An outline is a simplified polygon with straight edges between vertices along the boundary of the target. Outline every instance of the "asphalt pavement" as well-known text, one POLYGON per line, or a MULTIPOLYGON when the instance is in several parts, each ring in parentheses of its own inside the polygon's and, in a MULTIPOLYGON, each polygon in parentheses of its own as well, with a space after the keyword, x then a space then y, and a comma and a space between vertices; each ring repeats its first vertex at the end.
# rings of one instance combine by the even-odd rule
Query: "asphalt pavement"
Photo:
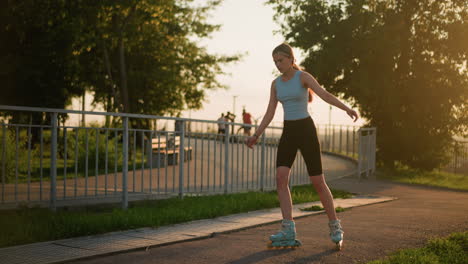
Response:
POLYGON ((303 241, 303 246, 295 250, 290 249, 280 250, 267 250, 268 235, 275 233, 279 227, 278 223, 268 224, 229 233, 215 235, 204 239, 189 241, 124 253, 82 260, 71 263, 162 263, 166 264, 173 263, 236 263, 241 264, 264 263, 361 263, 381 258, 399 249, 423 246, 429 238, 445 236, 453 232, 459 232, 468 230, 468 192, 456 191, 439 188, 424 187, 371 180, 360 181, 352 178, 344 178, 328 183, 332 188, 343 189, 359 194, 392 197, 397 197, 397 200, 365 206, 355 207, 339 214, 344 230, 344 247, 342 251, 336 251, 328 236, 327 217, 323 214, 317 214, 296 219, 298 238, 303 241))

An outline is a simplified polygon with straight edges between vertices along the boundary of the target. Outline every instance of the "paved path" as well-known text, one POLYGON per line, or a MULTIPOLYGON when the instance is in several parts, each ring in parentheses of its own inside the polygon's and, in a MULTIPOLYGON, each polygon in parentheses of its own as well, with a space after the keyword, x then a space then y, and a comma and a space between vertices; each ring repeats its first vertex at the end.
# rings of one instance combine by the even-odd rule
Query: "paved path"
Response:
MULTIPOLYGON (((85 237, 72 238, 5 248, 0 248, 0 263, 19 264, 26 264, 30 263, 39 264, 57 263, 67 261, 133 250, 143 250, 153 247, 212 237, 217 234, 228 233, 271 223, 277 223, 281 217, 280 208, 276 208, 220 217, 213 219, 207 219, 153 229, 154 228, 145 228, 85 237)), ((390 201, 394 200, 394 197, 379 197, 358 196, 348 199, 336 199, 336 205, 345 208, 350 208, 375 203, 390 201)), ((305 212, 299 209, 321 204, 319 201, 310 203, 295 205, 294 212, 295 217, 301 217, 322 213, 320 212, 305 212)))
POLYGON ((220 234, 211 238, 169 245, 138 251, 78 261, 77 263, 228 263, 347 263, 359 263, 384 257, 397 249, 422 246, 429 238, 448 235, 453 232, 468 230, 468 192, 458 192, 434 188, 420 187, 369 180, 361 182, 354 179, 345 178, 329 183, 333 188, 344 189, 357 193, 399 197, 396 201, 354 208, 339 214, 343 222, 345 233, 345 247, 343 251, 337 252, 333 250, 333 245, 329 240, 327 222, 325 215, 308 216, 296 220, 299 238, 305 246, 296 250, 286 250, 268 251, 265 246, 268 240, 268 235, 277 231, 279 224, 272 224, 248 229, 227 234, 220 234))
MULTIPOLYGON (((69 175, 65 185, 64 180, 57 180, 57 192, 58 204, 88 203, 111 202, 117 202, 121 199, 122 181, 122 172, 96 176, 91 175, 87 178, 73 178, 75 175, 69 175), (69 200, 75 196, 80 199, 75 202, 69 200), (67 200, 63 201, 65 196, 67 200)), ((165 168, 151 170, 147 169, 141 170, 141 164, 137 164, 135 172, 131 169, 128 173, 128 184, 130 200, 154 197, 165 197, 169 195, 178 194, 179 186, 179 166, 169 166, 165 168)), ((216 159, 217 166, 207 163, 208 157, 204 159, 199 159, 200 154, 193 159, 190 163, 186 162, 184 187, 186 192, 206 193, 207 191, 224 193, 224 172, 219 159, 216 159), (213 168, 208 171, 208 167, 213 168)), ((34 182, 28 187, 27 183, 18 184, 15 188, 15 184, 6 184, 4 195, 0 187, 0 195, 6 202, 23 201, 42 201, 47 206, 50 194, 50 182, 45 179, 42 183, 34 182), (28 189, 31 194, 28 196, 28 189)), ((236 166, 231 169, 229 176, 229 191, 259 190, 260 175, 259 166, 252 167, 252 163, 245 162, 245 170, 239 169, 243 163, 235 161, 236 166)), ((333 155, 323 154, 322 159, 325 174, 328 180, 336 179, 354 173, 356 169, 356 164, 349 160, 333 155)), ((267 171, 264 183, 266 189, 275 189, 275 171, 274 162, 270 161, 266 165, 267 171)), ((305 167, 298 168, 294 167, 292 174, 293 183, 308 182, 308 176, 299 177, 300 171, 305 172, 305 167)), ((252 154, 245 154, 245 158, 252 158, 252 154)), ((298 153, 298 159, 302 159, 298 153)), ((132 169, 132 163, 128 167, 132 169)), ((260 164, 259 160, 256 164, 260 164)))

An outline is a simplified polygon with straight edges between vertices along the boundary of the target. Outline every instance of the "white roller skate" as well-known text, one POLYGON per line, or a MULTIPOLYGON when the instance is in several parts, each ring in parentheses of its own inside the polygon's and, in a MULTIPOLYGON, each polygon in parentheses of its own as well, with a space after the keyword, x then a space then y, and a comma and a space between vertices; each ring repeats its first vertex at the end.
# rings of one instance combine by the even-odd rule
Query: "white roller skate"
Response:
POLYGON ((271 249, 292 248, 296 248, 302 245, 300 241, 296 239, 296 235, 295 222, 291 220, 286 220, 285 218, 282 222, 282 229, 276 234, 270 236, 270 241, 267 248, 271 249))
POLYGON ((334 220, 329 222, 330 234, 330 235, 332 242, 336 244, 336 248, 337 250, 341 250, 342 249, 343 241, 343 236, 344 232, 342 229, 341 225, 340 220, 334 220))

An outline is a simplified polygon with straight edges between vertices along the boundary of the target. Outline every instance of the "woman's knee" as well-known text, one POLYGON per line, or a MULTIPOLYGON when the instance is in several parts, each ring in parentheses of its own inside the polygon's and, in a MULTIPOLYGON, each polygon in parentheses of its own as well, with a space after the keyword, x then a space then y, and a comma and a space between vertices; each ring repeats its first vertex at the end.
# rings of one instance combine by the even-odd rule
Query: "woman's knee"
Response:
POLYGON ((277 187, 279 189, 287 187, 289 183, 289 178, 290 168, 281 166, 277 168, 277 173, 276 177, 277 187))
POLYGON ((326 188, 327 185, 326 184, 325 180, 323 176, 323 174, 319 175, 313 176, 310 176, 310 180, 311 179, 313 186, 314 184, 315 189, 319 192, 326 188))

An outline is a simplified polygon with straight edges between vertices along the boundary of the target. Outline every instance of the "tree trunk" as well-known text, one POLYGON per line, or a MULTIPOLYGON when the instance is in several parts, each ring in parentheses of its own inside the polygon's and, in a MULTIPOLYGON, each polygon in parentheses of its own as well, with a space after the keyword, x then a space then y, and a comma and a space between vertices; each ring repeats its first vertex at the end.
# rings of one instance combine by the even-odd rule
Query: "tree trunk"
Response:
POLYGON ((120 71, 120 75, 121 83, 120 87, 121 95, 123 106, 123 112, 128 113, 130 112, 129 102, 128 95, 127 80, 126 67, 125 60, 124 43, 122 35, 119 40, 119 53, 120 71))
MULTIPOLYGON (((82 100, 82 109, 80 110, 85 111, 85 103, 86 93, 86 89, 83 89, 82 100)), ((82 119, 81 126, 84 127, 85 127, 85 115, 86 114, 82 113, 82 119)))
POLYGON ((120 93, 123 106, 123 112, 128 113, 130 112, 130 104, 129 100, 127 83, 128 83, 127 79, 126 66, 125 58, 124 35, 125 29, 129 22, 132 18, 138 4, 138 1, 134 1, 132 6, 131 6, 128 14, 123 20, 119 31, 119 57, 121 86, 120 89, 121 93, 120 93))
MULTIPOLYGON (((112 109, 112 96, 108 94, 106 100, 106 112, 113 112, 112 109)), ((106 115, 105 120, 105 127, 110 127, 111 121, 111 116, 106 115)))
MULTIPOLYGON (((104 85, 110 85, 110 89, 111 93, 107 95, 106 111, 109 112, 114 112, 118 111, 118 101, 119 103, 115 89, 115 84, 113 79, 109 56, 108 53, 104 40, 102 40, 101 43, 103 51, 104 58, 104 62, 107 74, 109 80, 108 82, 104 81, 104 85)), ((110 127, 111 122, 111 118, 110 116, 106 116, 106 127, 110 127)), ((106 79, 105 77, 104 80, 106 79)))
POLYGON ((107 74, 109 78, 110 86, 111 93, 113 98, 113 106, 111 103, 108 108, 108 109, 112 109, 114 111, 118 110, 119 106, 119 102, 115 88, 115 82, 114 82, 112 73, 110 60, 109 55, 103 39, 102 41, 102 45, 104 56, 104 61, 107 74))

